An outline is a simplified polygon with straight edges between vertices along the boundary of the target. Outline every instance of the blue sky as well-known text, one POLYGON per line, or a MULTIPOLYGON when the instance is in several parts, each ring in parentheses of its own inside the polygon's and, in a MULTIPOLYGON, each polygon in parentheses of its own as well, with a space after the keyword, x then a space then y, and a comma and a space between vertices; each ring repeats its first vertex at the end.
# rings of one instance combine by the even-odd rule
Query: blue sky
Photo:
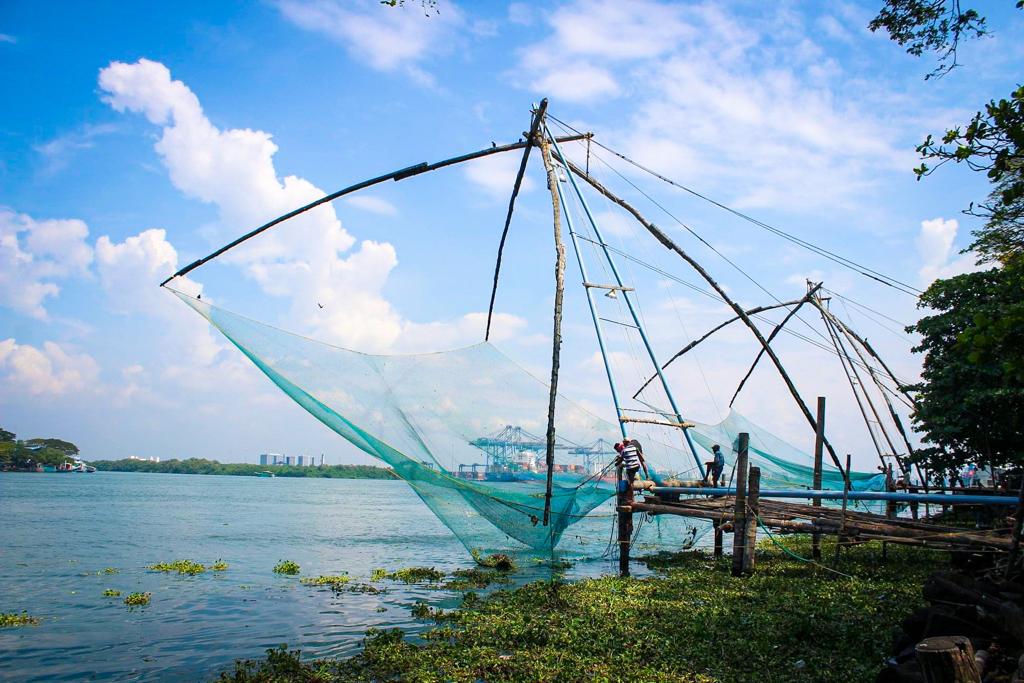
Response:
MULTIPOLYGON (((291 404, 188 309, 155 285, 170 272, 279 213, 367 176, 516 139, 528 125, 530 104, 547 96, 554 115, 686 185, 915 286, 970 267, 974 259, 958 254, 976 223, 959 211, 986 195, 982 179, 955 167, 917 183, 913 148, 925 135, 965 121, 985 99, 1006 95, 1020 78, 1024 22, 1007 4, 986 8, 993 34, 961 48, 962 67, 940 80, 923 81, 934 62, 909 57, 884 37, 865 30, 876 3, 451 2, 439 0, 439 14, 362 2, 284 0, 258 3, 182 3, 146 7, 129 3, 5 3, 0 10, 0 394, 0 424, 22 436, 57 435, 80 443, 87 457, 157 456, 252 461, 260 451, 327 453, 328 462, 367 460, 291 404)), ((371 189, 277 229, 248 248, 196 271, 182 286, 232 310, 360 351, 405 352, 457 347, 481 339, 494 255, 518 154, 371 189)), ((781 299, 800 297, 808 276, 903 323, 915 319, 914 301, 787 243, 609 158, 609 162, 781 299)), ((552 256, 549 204, 536 157, 510 236, 495 337, 501 349, 541 377, 549 354, 552 256)), ((749 334, 736 328, 674 369, 671 376, 687 417, 716 422, 756 349, 749 334)), ((728 315, 723 307, 655 273, 633 267, 627 275, 637 287, 658 353, 664 357, 728 315)), ((833 441, 865 468, 874 460, 836 359, 785 334, 777 344, 805 396, 829 395, 833 441)), ((610 408, 575 265, 569 261, 564 391, 604 415, 610 408)), ((593 159, 593 168, 664 227, 748 306, 766 302, 768 295, 593 159)), ((760 367, 736 407, 803 448, 810 435, 770 367, 760 367)), ((612 242, 696 286, 700 280, 596 198, 592 199, 612 242)), ((919 372, 910 339, 853 311, 839 309, 885 353, 902 378, 919 372)), ((620 343, 622 384, 633 382, 627 342, 620 343)))

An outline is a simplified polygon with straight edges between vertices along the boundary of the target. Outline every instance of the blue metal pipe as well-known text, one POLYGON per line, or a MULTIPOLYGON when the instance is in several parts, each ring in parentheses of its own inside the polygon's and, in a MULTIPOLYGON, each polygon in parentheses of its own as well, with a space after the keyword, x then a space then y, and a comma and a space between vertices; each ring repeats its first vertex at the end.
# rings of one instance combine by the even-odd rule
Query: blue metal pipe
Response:
MULTIPOLYGON (((586 200, 579 188, 572 173, 558 144, 545 125, 545 132, 549 137, 572 186, 591 225, 598 243, 604 254, 617 284, 620 288, 624 287, 624 283, 586 200)), ((641 338, 646 351, 665 392, 677 420, 682 423, 683 419, 664 374, 629 295, 626 290, 622 288, 621 293, 641 338)), ((702 460, 698 455, 687 429, 683 428, 684 437, 691 450, 695 463, 703 478, 706 474, 702 460)))
MULTIPOLYGON (((1016 506, 1019 500, 1017 496, 993 496, 970 494, 919 494, 896 492, 848 491, 847 500, 931 503, 947 505, 960 504, 1016 506)), ((777 498, 841 500, 844 495, 842 491, 789 489, 762 489, 759 494, 761 498, 777 498)), ((655 487, 651 490, 656 494, 661 493, 695 495, 735 495, 736 489, 732 487, 655 487)))

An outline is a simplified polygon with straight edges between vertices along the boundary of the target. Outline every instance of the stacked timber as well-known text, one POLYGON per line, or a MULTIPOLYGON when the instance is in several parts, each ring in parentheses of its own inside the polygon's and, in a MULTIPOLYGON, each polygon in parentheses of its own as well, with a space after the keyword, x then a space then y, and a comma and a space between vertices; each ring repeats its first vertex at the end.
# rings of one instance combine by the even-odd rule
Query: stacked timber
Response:
POLYGON ((894 643, 893 655, 877 678, 877 683, 930 683, 934 681, 964 682, 1001 681, 1024 683, 1024 586, 1019 575, 1007 580, 1001 572, 975 577, 959 572, 938 572, 926 582, 922 592, 930 605, 915 612, 902 621, 901 630, 894 643))

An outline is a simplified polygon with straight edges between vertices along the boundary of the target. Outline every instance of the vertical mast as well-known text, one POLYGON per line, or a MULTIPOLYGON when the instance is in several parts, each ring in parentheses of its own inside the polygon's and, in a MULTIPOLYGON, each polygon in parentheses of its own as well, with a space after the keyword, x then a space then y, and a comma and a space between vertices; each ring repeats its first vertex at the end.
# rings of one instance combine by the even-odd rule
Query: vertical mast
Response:
MULTIPOLYGON (((679 424, 685 423, 655 354, 651 346, 643 325, 638 316, 613 259, 605 244, 603 237, 583 194, 582 194, 558 144, 553 138, 545 124, 545 133, 550 139, 575 193, 579 200, 615 279, 615 283, 620 289, 635 326, 639 333, 646 351, 660 381, 675 416, 679 424)), ((706 474, 701 460, 697 453, 687 429, 682 427, 683 434, 702 477, 706 474)), ((624 437, 626 431, 617 397, 616 406, 619 413, 620 426, 624 437)), ((582 264, 575 234, 570 232, 577 255, 582 264)), ((591 311, 594 315, 593 305, 589 286, 585 287, 591 306, 591 311)), ((601 346, 602 356, 606 355, 602 342, 601 346)), ((607 357, 605 359, 606 370, 608 368, 607 357)), ((595 313, 595 324, 597 324, 597 318, 595 313)), ((584 282, 588 280, 584 274, 584 282)))

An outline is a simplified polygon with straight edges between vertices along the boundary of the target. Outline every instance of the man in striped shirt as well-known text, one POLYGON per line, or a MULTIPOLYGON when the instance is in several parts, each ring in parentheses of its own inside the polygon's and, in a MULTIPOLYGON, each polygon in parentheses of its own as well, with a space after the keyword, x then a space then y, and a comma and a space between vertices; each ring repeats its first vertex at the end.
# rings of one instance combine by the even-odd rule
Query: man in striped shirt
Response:
POLYGON ((634 439, 624 439, 622 443, 615 444, 615 448, 618 453, 618 462, 625 468, 628 482, 632 482, 642 466, 646 478, 651 478, 643 456, 641 443, 634 439))

